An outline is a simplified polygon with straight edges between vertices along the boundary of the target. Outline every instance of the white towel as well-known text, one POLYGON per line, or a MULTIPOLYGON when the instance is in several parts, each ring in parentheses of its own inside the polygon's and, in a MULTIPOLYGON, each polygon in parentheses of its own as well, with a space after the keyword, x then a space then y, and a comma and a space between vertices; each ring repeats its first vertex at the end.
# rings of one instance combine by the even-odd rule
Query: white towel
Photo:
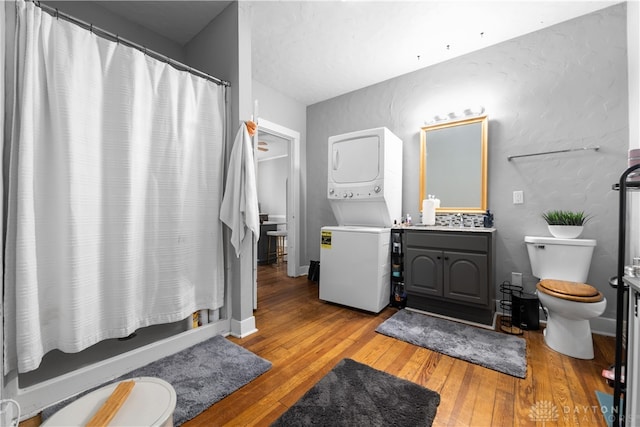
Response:
POLYGON ((221 207, 220 218, 231 230, 231 242, 235 249, 236 255, 239 258, 241 251, 241 244, 247 233, 247 229, 257 237, 259 233, 259 214, 256 179, 251 138, 245 123, 243 123, 236 136, 232 149, 224 194, 221 207))

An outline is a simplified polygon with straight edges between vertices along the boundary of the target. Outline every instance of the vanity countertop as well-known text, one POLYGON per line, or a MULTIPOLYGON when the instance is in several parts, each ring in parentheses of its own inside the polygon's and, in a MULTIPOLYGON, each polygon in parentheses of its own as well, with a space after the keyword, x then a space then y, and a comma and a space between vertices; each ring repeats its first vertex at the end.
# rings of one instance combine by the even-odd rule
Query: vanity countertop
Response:
POLYGON ((636 291, 640 293, 640 278, 638 277, 626 276, 626 274, 623 278, 624 283, 625 282, 636 291))
POLYGON ((428 231, 449 232, 466 232, 487 233, 496 231, 495 228, 476 227, 438 226, 433 226, 417 224, 415 225, 399 227, 400 228, 410 230, 428 231))

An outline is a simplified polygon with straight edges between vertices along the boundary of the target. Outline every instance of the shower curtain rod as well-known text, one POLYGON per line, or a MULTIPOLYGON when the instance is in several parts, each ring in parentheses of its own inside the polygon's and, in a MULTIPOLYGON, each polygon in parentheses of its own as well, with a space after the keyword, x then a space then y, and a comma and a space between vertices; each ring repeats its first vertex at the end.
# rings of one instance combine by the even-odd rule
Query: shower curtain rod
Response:
POLYGON ((25 0, 32 2, 46 12, 57 18, 62 18, 91 32, 99 36, 136 49, 153 58, 166 63, 181 71, 185 71, 212 82, 226 87, 230 87, 230 82, 220 79, 198 70, 145 47, 123 38, 116 34, 110 32, 78 19, 70 15, 61 12, 56 8, 42 3, 38 0, 25 0))

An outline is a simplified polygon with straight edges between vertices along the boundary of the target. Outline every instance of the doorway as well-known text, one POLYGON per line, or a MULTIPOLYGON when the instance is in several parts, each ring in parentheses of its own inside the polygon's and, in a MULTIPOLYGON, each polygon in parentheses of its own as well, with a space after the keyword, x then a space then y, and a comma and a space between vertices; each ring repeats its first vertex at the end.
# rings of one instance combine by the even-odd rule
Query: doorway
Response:
MULTIPOLYGON (((257 149, 257 170, 258 190, 261 213, 267 214, 271 220, 282 223, 281 227, 287 230, 286 248, 287 258, 287 275, 292 278, 301 275, 299 258, 300 206, 300 133, 264 119, 258 118, 257 140, 255 144, 257 149), (263 193, 264 201, 260 197, 261 187, 269 186, 263 193), (277 169, 278 177, 272 176, 277 169), (270 175, 261 176, 262 171, 270 175)), ((254 302, 258 300, 254 291, 254 302)))

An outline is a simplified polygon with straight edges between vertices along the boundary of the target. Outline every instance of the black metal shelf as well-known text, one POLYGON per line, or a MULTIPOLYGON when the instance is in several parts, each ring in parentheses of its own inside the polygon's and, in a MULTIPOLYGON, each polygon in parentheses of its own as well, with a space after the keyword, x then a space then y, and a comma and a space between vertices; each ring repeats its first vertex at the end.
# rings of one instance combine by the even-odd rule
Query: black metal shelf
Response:
POLYGON ((640 190, 640 182, 634 180, 630 181, 628 177, 637 175, 633 172, 640 169, 640 164, 629 167, 624 171, 620 177, 619 183, 613 185, 612 189, 620 191, 619 200, 619 223, 618 246, 618 260, 616 282, 616 324, 614 378, 613 417, 612 426, 616 427, 621 426, 625 426, 625 404, 628 398, 622 400, 621 397, 624 391, 624 384, 621 380, 622 376, 622 367, 627 359, 627 338, 623 333, 624 322, 628 319, 628 312, 625 300, 626 286, 618 286, 623 283, 624 269, 625 264, 626 234, 627 192, 640 190))
POLYGON ((406 306, 406 292, 404 286, 404 251, 402 238, 403 230, 394 227, 391 231, 391 252, 390 256, 391 260, 390 289, 390 306, 401 309, 406 306))
MULTIPOLYGON (((625 190, 628 191, 636 191, 640 190, 640 181, 626 181, 625 184, 625 190)), ((620 185, 621 184, 617 183, 613 185, 612 184, 612 189, 616 191, 620 191, 620 185)))

